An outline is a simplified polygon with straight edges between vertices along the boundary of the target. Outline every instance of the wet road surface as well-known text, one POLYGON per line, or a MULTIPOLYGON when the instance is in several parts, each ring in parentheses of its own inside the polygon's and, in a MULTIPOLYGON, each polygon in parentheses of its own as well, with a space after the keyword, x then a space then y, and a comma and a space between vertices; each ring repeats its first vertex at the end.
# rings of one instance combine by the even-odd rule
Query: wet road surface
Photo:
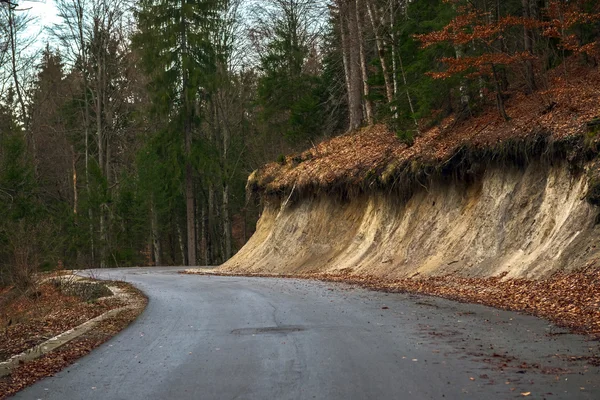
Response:
POLYGON ((373 292, 345 285, 290 279, 223 277, 178 274, 178 268, 133 268, 95 271, 95 277, 128 281, 144 291, 150 300, 147 309, 134 323, 111 340, 55 376, 41 381, 16 395, 16 399, 121 399, 125 400, 186 399, 506 399, 514 398, 555 399, 600 399, 600 368, 589 363, 588 357, 600 355, 600 343, 567 332, 538 318, 476 305, 459 303, 431 297, 373 292))

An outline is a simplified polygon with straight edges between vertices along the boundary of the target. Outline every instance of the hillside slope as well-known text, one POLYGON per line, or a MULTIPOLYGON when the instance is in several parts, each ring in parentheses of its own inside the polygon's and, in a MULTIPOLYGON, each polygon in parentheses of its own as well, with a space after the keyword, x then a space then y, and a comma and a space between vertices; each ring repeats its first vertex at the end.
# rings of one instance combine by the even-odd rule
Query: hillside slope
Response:
POLYGON ((567 79, 557 70, 551 76, 550 89, 536 92, 528 96, 516 91, 505 107, 512 120, 508 122, 501 118, 495 108, 491 107, 475 116, 457 119, 454 114, 430 129, 423 130, 412 145, 405 144, 383 125, 376 125, 323 142, 301 153, 287 156, 284 161, 268 164, 253 173, 248 180, 248 188, 261 196, 270 195, 285 197, 293 190, 296 195, 312 195, 323 192, 371 192, 375 189, 395 190, 406 197, 413 184, 425 186, 432 175, 453 175, 461 179, 478 174, 487 163, 503 160, 508 164, 524 165, 536 157, 567 159, 574 162, 576 157, 582 157, 583 144, 595 152, 597 146, 593 143, 600 123, 600 68, 572 67, 571 76, 567 79))
POLYGON ((248 190, 263 199, 264 210, 254 236, 235 256, 221 267, 223 272, 292 274, 303 273, 346 273, 391 278, 456 274, 462 276, 487 277, 505 273, 509 277, 543 278, 559 271, 572 271, 595 263, 600 254, 596 245, 600 230, 596 225, 598 210, 594 205, 597 181, 596 150, 596 123, 600 114, 600 70, 580 70, 574 79, 567 80, 559 75, 553 77, 551 89, 528 96, 516 94, 508 104, 507 111, 514 118, 506 123, 491 110, 464 121, 456 121, 451 117, 421 135, 412 146, 405 145, 383 126, 375 126, 322 143, 300 154, 288 156, 284 162, 268 164, 249 177, 248 190))

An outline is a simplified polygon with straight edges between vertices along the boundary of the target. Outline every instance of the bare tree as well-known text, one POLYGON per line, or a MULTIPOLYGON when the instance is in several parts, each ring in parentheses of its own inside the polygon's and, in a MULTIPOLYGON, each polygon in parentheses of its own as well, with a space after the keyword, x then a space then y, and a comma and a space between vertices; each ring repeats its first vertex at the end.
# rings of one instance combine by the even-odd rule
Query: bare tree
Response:
MULTIPOLYGON (((56 0, 55 5, 62 22, 52 27, 51 32, 58 40, 66 60, 71 63, 71 67, 75 69, 76 65, 84 66, 88 65, 89 52, 86 46, 87 34, 89 23, 89 2, 86 0, 56 0)), ((83 122, 85 183, 88 196, 91 196, 91 191, 89 183, 90 176, 89 172, 90 160, 90 154, 89 131, 91 115, 90 110, 89 94, 91 87, 87 73, 81 73, 81 77, 83 82, 83 100, 80 108, 83 122)), ((93 221, 93 210, 88 208, 90 243, 90 255, 93 265, 94 263, 95 246, 93 221)))
POLYGON ((39 55, 39 51, 35 47, 37 35, 28 34, 27 31, 31 25, 38 21, 26 11, 17 9, 16 3, 4 2, 0 7, 0 26, 5 42, 0 42, 0 66, 2 70, 2 87, 9 83, 14 89, 19 110, 18 115, 23 127, 27 129, 29 117, 28 113, 29 93, 26 89, 32 84, 35 76, 35 62, 39 55))
POLYGON ((365 0, 371 27, 375 36, 375 41, 385 85, 386 97, 389 104, 394 100, 394 93, 388 65, 385 55, 385 48, 384 39, 382 31, 385 26, 381 17, 374 3, 370 0, 365 0))
POLYGON ((326 30, 327 22, 324 17, 326 13, 325 3, 318 0, 253 0, 246 23, 254 54, 247 58, 247 64, 251 62, 258 66, 260 58, 264 55, 269 42, 276 35, 276 31, 281 30, 289 33, 292 45, 299 48, 304 47, 309 48, 318 47, 326 30))
POLYGON ((363 114, 363 93, 365 89, 364 85, 365 83, 362 65, 361 54, 361 44, 362 36, 360 33, 362 29, 359 25, 359 13, 357 9, 357 2, 354 0, 341 0, 337 1, 338 17, 342 42, 342 52, 348 100, 349 126, 349 130, 355 130, 362 124, 365 116, 363 114))
POLYGON ((9 8, 15 9, 14 8, 18 7, 18 3, 10 1, 11 0, 0 0, 0 4, 4 4, 5 5, 9 8))
MULTIPOLYGON (((51 32, 58 41, 67 61, 73 70, 78 73, 82 82, 81 111, 83 122, 83 129, 86 188, 88 196, 91 196, 90 185, 90 159, 95 159, 102 177, 107 183, 108 190, 112 189, 116 183, 112 167, 120 123, 120 114, 126 101, 123 95, 122 62, 127 52, 124 27, 131 9, 127 0, 56 0, 56 6, 62 22, 52 27, 51 32), (95 138, 95 147, 90 141, 95 138)), ((109 216, 107 204, 101 204, 98 210, 88 210, 91 222, 95 214, 98 218, 99 242, 95 243, 95 228, 90 224, 90 241, 92 261, 97 247, 100 252, 100 266, 105 267, 108 256, 107 220, 109 216)))
POLYGON ((363 16, 359 0, 355 0, 356 16, 358 31, 358 38, 359 50, 361 73, 363 84, 364 106, 366 122, 370 125, 372 125, 374 121, 372 103, 369 98, 370 90, 368 79, 367 67, 364 44, 364 39, 363 16))
MULTIPOLYGON (((419 132, 418 122, 415 115, 415 111, 412 98, 408 88, 408 84, 401 53, 396 51, 398 45, 395 30, 396 15, 400 15, 401 18, 408 18, 408 0, 400 0, 397 4, 393 0, 389 0, 389 18, 390 40, 392 63, 393 88, 394 98, 396 98, 398 94, 398 65, 405 90, 405 92, 411 113, 412 118, 414 122, 417 133, 419 132)), ((393 107, 394 114, 394 118, 398 117, 396 110, 396 107, 393 107)))

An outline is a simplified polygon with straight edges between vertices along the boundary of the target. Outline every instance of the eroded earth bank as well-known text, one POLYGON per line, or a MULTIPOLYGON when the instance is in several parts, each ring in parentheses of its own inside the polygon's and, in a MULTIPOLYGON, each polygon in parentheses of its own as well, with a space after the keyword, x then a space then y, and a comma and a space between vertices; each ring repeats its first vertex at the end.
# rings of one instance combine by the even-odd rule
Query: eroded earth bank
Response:
POLYGON ((594 262, 598 256, 597 241, 600 230, 596 224, 597 209, 585 200, 588 187, 586 174, 571 172, 565 162, 553 165, 533 162, 524 168, 498 165, 486 170, 481 179, 469 184, 465 183, 439 180, 419 190, 405 203, 394 193, 378 192, 360 195, 349 200, 333 196, 321 195, 292 202, 267 201, 256 232, 249 242, 233 259, 223 266, 223 271, 273 273, 340 273, 366 274, 384 278, 399 278, 419 276, 436 276, 455 273, 467 277, 484 277, 505 274, 510 278, 545 278, 559 271, 570 272, 594 262))
POLYGON ((488 112, 464 121, 452 117, 421 133, 412 144, 403 142, 383 125, 376 125, 338 137, 260 168, 249 177, 247 188, 250 196, 261 201, 264 210, 252 238, 231 260, 210 273, 304 277, 355 283, 375 289, 424 293, 533 313, 580 332, 600 335, 599 209, 600 197, 598 150, 600 72, 587 72, 569 84, 557 78, 552 89, 544 93, 555 100, 550 111, 531 95, 513 98, 507 107, 512 119, 508 122, 488 112))

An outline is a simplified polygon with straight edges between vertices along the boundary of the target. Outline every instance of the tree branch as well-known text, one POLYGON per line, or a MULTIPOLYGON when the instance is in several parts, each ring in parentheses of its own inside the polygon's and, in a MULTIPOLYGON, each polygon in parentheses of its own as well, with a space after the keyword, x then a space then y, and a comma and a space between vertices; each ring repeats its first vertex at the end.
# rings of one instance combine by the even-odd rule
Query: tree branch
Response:
POLYGON ((14 9, 17 7, 18 7, 18 3, 16 3, 10 0, 0 0, 0 4, 7 4, 9 8, 14 9))

